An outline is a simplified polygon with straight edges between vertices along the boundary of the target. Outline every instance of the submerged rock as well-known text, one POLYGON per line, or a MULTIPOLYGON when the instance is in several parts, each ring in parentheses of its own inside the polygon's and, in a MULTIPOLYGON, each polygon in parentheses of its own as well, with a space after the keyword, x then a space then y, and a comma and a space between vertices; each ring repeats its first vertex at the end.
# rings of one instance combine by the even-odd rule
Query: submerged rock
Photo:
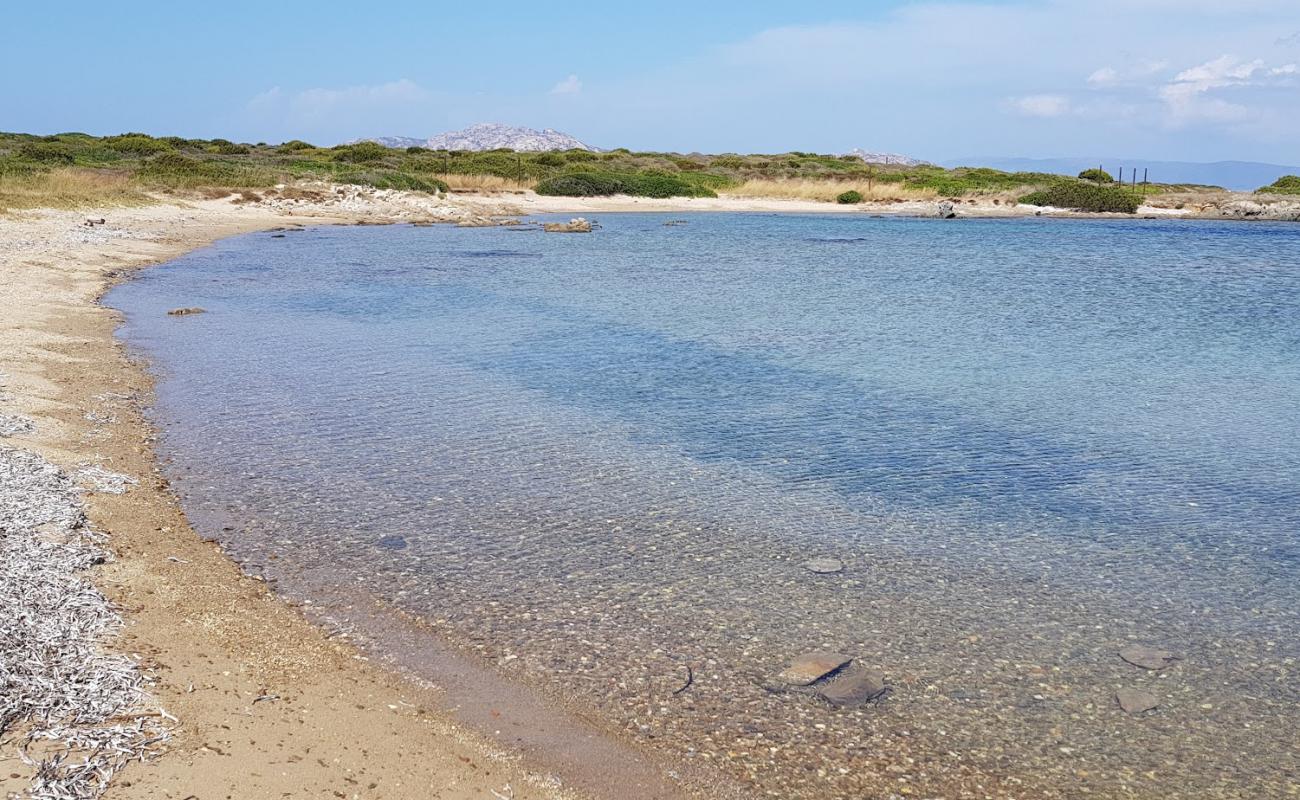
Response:
POLYGON ((173 309, 167 312, 168 315, 175 316, 182 316, 206 313, 206 309, 199 307, 184 307, 173 309))
POLYGON ((1144 645, 1130 645, 1119 651, 1119 657, 1126 662, 1139 667, 1150 670, 1157 670, 1165 668, 1178 659, 1174 654, 1168 651, 1144 645))
POLYGON ((807 686, 841 669, 851 662, 853 657, 838 653, 819 651, 805 654, 798 657, 776 677, 780 683, 796 686, 807 686))
POLYGON ((853 706, 862 705, 880 697, 888 691, 883 673, 878 670, 857 667, 853 667, 842 670, 828 678, 816 687, 817 694, 831 704, 837 706, 853 706))
POLYGON ((1123 711, 1130 714, 1138 714, 1158 707, 1159 701, 1154 695, 1146 691, 1130 689, 1121 689, 1116 694, 1116 700, 1123 711))
POLYGON ((843 562, 838 559, 832 558, 813 558, 802 563, 803 568, 814 573, 821 574, 830 574, 842 572, 844 566, 843 562))

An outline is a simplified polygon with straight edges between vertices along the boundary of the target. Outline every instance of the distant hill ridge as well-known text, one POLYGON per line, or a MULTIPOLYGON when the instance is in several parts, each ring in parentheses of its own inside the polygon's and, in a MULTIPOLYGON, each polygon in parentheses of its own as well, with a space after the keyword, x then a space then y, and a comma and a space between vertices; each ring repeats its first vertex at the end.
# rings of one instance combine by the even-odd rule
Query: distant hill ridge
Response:
POLYGON ((394 148, 421 147, 436 150, 484 151, 504 148, 524 152, 535 152, 576 149, 597 152, 598 148, 593 147, 568 134, 548 128, 540 130, 519 126, 514 126, 495 123, 479 123, 461 130, 448 132, 424 139, 409 137, 368 137, 363 141, 371 141, 394 148))

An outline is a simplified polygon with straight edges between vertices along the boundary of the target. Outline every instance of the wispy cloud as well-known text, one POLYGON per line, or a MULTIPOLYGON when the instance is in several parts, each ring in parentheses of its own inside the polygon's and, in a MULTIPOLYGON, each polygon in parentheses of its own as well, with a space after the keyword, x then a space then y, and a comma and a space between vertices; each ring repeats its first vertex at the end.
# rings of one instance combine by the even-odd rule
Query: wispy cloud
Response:
POLYGON ((285 111, 308 119, 339 114, 352 114, 428 101, 432 96, 429 92, 408 78, 375 85, 362 85, 340 88, 313 88, 291 93, 276 87, 254 97, 248 104, 249 109, 255 111, 285 111))
POLYGON ((582 92, 582 83, 576 74, 571 74, 559 82, 550 90, 550 94, 555 95, 574 95, 582 92))
POLYGON ((1031 117, 1050 118, 1062 117, 1072 112, 1072 107, 1069 99, 1065 96, 1054 94, 1035 94, 1012 99, 1008 101, 1009 108, 1020 115, 1031 117))

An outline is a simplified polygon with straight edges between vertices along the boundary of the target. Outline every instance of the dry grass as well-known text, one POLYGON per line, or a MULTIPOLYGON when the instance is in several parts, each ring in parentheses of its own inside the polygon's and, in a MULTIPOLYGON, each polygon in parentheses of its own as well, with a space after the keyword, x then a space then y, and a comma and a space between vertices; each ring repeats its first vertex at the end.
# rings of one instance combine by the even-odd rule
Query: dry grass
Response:
POLYGON ((938 195, 933 189, 910 189, 895 183, 806 179, 753 179, 745 182, 739 186, 721 190, 724 195, 742 197, 811 200, 815 201, 834 202, 837 196, 846 191, 854 190, 860 193, 865 201, 876 201, 885 202, 903 200, 922 200, 934 198, 938 195))
POLYGON ((70 209, 91 207, 144 205, 151 202, 149 197, 136 186, 129 177, 120 174, 73 168, 63 168, 44 172, 20 173, 0 173, 0 213, 23 209, 48 208, 70 209))
POLYGON ((485 174, 448 174, 439 176, 448 186, 452 191, 471 192, 523 192, 533 189, 537 182, 533 180, 522 181, 485 174))

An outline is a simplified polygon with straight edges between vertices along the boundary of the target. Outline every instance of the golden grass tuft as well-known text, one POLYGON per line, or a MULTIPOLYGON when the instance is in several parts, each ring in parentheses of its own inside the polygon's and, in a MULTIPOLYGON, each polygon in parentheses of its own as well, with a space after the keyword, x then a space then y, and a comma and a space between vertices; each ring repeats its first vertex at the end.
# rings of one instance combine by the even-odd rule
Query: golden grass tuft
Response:
POLYGON ((121 174, 69 167, 45 171, 17 173, 0 173, 0 213, 37 208, 69 209, 111 206, 135 206, 151 203, 151 199, 135 185, 129 177, 121 174))
POLYGON ((509 192, 518 193, 533 189, 538 181, 531 180, 521 181, 488 174, 446 174, 437 176, 446 183, 451 191, 470 192, 509 192))
POLYGON ((738 186, 724 189, 719 192, 728 196, 758 198, 790 199, 832 202, 842 193, 852 190, 859 192, 866 202, 885 202, 905 200, 923 200, 938 197, 933 189, 911 189, 896 183, 888 183, 851 180, 795 179, 751 179, 738 186))

